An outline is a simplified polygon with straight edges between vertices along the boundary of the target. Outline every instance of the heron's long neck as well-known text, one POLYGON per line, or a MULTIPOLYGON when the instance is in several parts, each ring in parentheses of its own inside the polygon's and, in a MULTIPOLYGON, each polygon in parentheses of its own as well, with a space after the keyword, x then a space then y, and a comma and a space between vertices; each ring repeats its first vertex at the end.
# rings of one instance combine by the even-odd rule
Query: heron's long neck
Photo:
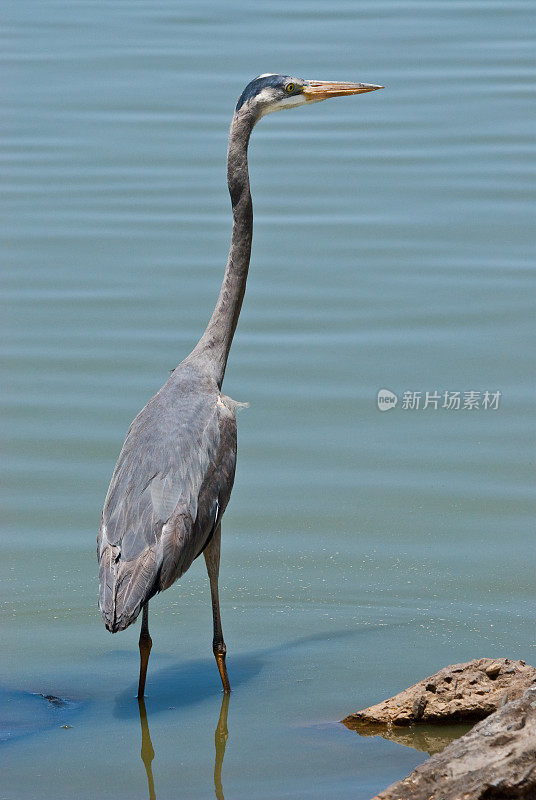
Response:
POLYGON ((229 255, 221 289, 213 314, 204 333, 190 356, 202 359, 206 368, 214 375, 220 387, 223 380, 228 356, 243 301, 250 259, 253 223, 252 201, 250 191, 247 157, 247 150, 250 136, 255 120, 248 115, 236 114, 233 119, 230 130, 227 166, 228 185, 231 198, 233 215, 233 228, 229 255))

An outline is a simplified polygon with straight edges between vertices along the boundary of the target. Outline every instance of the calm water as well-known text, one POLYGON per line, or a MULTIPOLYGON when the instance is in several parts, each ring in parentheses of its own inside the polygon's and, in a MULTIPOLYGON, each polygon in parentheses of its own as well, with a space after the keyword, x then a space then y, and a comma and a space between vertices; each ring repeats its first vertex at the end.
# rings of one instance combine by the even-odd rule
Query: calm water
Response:
MULTIPOLYGON (((348 713, 393 693, 447 664, 483 655, 532 659, 530 640, 533 385, 530 347, 533 328, 532 238, 534 189, 528 166, 535 149, 531 88, 535 22, 534 3, 493 1, 259 2, 17 2, 3 8, 1 160, 3 180, 2 446, 5 466, 1 540, 2 691, 0 796, 11 800, 148 798, 136 687, 138 660, 136 627, 112 638, 105 632, 96 607, 95 537, 107 484, 129 422, 196 342, 213 308, 225 262, 231 221, 225 179, 226 137, 232 106, 247 80, 264 71, 386 84, 384 91, 267 117, 256 129, 250 150, 256 232, 249 288, 225 383, 226 393, 251 405, 239 417, 239 462, 234 494, 224 522, 222 609, 232 687, 222 779, 225 798, 368 798, 423 760, 426 754, 380 738, 361 738, 336 723, 348 713), (502 392, 498 410, 403 409, 403 391, 502 392), (397 408, 380 414, 375 396, 384 387, 400 396, 397 408), (44 699, 38 693, 66 698, 64 706, 44 699)), ((149 730, 154 750, 153 775, 157 798, 210 798, 214 793, 215 732, 223 699, 211 651, 211 612, 204 564, 198 561, 180 583, 153 602, 144 758, 150 764, 149 730)), ((216 739, 222 756, 223 718, 216 739)))

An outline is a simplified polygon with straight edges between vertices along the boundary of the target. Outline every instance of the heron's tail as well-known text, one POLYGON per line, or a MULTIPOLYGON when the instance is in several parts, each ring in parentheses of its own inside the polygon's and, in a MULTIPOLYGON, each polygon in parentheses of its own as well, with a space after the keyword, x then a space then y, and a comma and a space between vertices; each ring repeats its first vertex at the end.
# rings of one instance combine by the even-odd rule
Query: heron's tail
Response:
POLYGON ((155 594, 156 560, 153 548, 147 547, 144 551, 131 561, 122 560, 119 546, 106 543, 99 553, 99 583, 99 606, 105 626, 112 633, 125 629, 136 620, 143 605, 155 594))

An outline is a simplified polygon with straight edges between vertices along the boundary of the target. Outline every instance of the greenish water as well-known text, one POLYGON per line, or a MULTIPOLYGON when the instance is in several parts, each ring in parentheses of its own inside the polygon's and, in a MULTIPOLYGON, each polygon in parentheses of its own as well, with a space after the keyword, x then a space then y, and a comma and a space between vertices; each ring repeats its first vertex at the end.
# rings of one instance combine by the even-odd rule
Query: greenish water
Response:
MULTIPOLYGON (((3 7, 1 139, 3 232, 2 395, 3 506, 1 527, 0 796, 11 800, 149 797, 137 701, 137 629, 110 638, 97 615, 95 538, 106 487, 130 421, 197 340, 213 308, 225 262, 231 223, 225 177, 226 136, 233 104, 248 79, 264 71, 286 71, 299 76, 386 84, 384 91, 267 117, 254 132, 250 162, 255 210, 255 238, 248 291, 224 386, 227 393, 251 406, 239 416, 239 459, 235 491, 224 521, 221 596, 232 691, 222 778, 225 798, 368 798, 412 769, 426 755, 380 737, 360 738, 336 721, 405 687, 449 663, 487 655, 534 659, 531 653, 533 401, 533 181, 528 167, 535 151, 531 88, 535 22, 532 2, 264 2, 32 2, 21 0, 3 7), (403 409, 403 391, 501 391, 498 410, 403 409), (381 414, 375 401, 384 386, 399 395, 398 407, 381 414), (63 706, 38 696, 65 697, 63 706)), ((204 565, 197 561, 180 583, 151 603, 152 651, 146 699, 157 798, 207 798, 214 795, 215 732, 221 712, 220 682, 211 652, 211 610, 204 565)))

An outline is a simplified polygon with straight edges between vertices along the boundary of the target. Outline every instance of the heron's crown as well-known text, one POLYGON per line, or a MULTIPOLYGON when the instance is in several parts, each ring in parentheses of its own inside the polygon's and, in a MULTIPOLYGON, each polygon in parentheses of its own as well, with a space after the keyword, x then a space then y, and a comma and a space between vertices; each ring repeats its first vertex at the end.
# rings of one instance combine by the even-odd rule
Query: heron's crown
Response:
POLYGON ((278 99, 282 100, 286 97, 298 94, 302 91, 306 82, 302 79, 293 78, 290 76, 272 73, 264 73, 251 81, 244 89, 237 102, 235 111, 239 112, 243 105, 255 99, 268 103, 272 101, 276 103, 278 99), (290 82, 294 87, 294 91, 285 93, 285 88, 290 82))

